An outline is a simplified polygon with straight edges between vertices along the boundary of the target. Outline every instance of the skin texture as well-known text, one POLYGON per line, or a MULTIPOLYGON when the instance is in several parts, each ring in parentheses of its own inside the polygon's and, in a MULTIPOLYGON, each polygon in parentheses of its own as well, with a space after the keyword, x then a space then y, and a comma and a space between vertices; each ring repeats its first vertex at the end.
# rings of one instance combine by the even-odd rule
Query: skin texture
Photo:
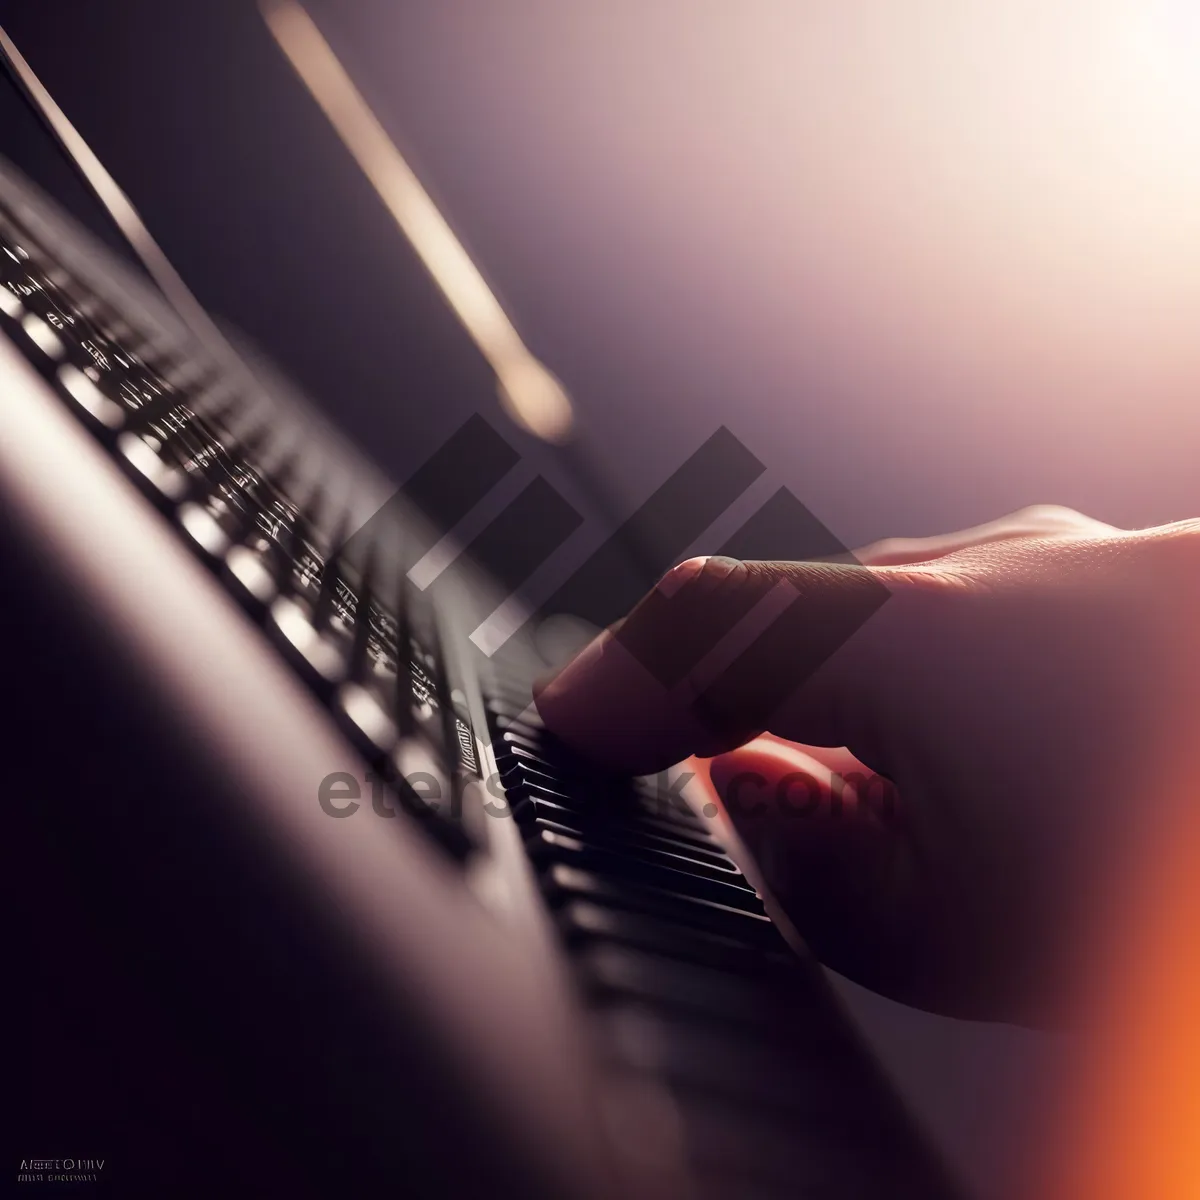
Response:
POLYGON ((857 551, 854 562, 797 563, 694 559, 674 569, 623 621, 604 633, 535 694, 546 726, 579 752, 607 768, 646 774, 694 756, 706 758, 713 787, 774 898, 823 963, 901 1002, 952 1015, 1056 1026, 1080 1018, 1093 991, 1096 963, 1119 947, 1128 892, 1172 833, 1197 763, 1187 722, 1200 700, 1200 521, 1126 532, 1057 506, 1035 506, 982 526, 937 538, 887 540, 857 551))

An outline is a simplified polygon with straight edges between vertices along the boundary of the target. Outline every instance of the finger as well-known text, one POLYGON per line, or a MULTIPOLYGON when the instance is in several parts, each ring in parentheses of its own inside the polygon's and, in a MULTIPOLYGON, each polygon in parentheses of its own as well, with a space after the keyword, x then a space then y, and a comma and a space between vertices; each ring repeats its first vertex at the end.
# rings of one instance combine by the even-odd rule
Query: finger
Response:
POLYGON ((833 747, 799 743, 768 732, 755 739, 753 745, 761 747, 778 746, 788 751, 801 753, 829 770, 842 776, 860 776, 868 777, 873 774, 872 768, 865 764, 846 747, 833 747))
POLYGON ((888 538, 871 543, 854 552, 856 560, 866 566, 887 566, 910 565, 933 561, 969 547, 1012 538, 1056 535, 1113 533, 1115 528, 1067 507, 1056 505, 1032 505, 987 523, 941 535, 922 538, 888 538))
POLYGON ((864 986, 912 1006, 964 1019, 992 1019, 1004 1015, 1037 1022, 1037 1015, 1022 1008, 1020 978, 1008 941, 976 912, 960 891, 961 871, 925 850, 906 806, 890 782, 877 775, 833 772, 805 747, 760 738, 713 760, 709 768, 715 791, 749 859, 745 867, 764 892, 771 914, 793 928, 822 963, 864 986))
POLYGON ((848 776, 834 772, 801 747, 760 739, 719 757, 709 765, 712 782, 724 810, 751 859, 750 869, 817 958, 829 967, 871 989, 925 1007, 946 1007, 945 985, 935 975, 924 883, 894 787, 876 775, 848 776))
MULTIPOLYGON (((619 629, 606 631, 550 681, 534 690, 538 708, 550 729, 579 752, 617 770, 644 773, 661 769, 691 755, 710 756, 731 749, 771 726, 771 718, 794 693, 819 672, 824 696, 843 689, 853 704, 867 704, 871 689, 870 652, 856 656, 854 686, 842 689, 838 671, 825 669, 846 641, 861 638, 890 593, 882 578, 870 569, 848 564, 743 562, 721 558, 691 561, 672 572, 634 608, 619 629)), ((815 738, 790 725, 787 735, 839 744, 831 734, 815 738)), ((810 699, 819 708, 822 693, 810 699)))

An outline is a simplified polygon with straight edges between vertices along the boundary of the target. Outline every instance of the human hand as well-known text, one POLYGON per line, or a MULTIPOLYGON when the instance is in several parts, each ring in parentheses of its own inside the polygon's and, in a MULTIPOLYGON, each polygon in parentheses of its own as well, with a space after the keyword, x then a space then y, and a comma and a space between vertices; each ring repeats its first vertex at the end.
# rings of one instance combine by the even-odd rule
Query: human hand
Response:
POLYGON ((956 1015, 1042 1023, 1067 1018, 1076 1004, 1080 961, 1093 930, 1108 923, 1124 876, 1196 765, 1187 730, 1198 710, 1200 521, 1127 532, 1055 506, 1039 506, 947 537, 879 542, 857 553, 857 564, 692 560, 670 572, 624 621, 603 633, 537 694, 546 726, 575 749, 608 768, 646 774, 693 756, 712 757, 711 778, 767 889, 822 962, 865 985, 910 1004, 956 1015), (760 632, 774 619, 767 634, 722 656, 721 637, 760 632), (718 649, 691 666, 697 635, 718 649), (838 786, 857 769, 859 785, 838 786))

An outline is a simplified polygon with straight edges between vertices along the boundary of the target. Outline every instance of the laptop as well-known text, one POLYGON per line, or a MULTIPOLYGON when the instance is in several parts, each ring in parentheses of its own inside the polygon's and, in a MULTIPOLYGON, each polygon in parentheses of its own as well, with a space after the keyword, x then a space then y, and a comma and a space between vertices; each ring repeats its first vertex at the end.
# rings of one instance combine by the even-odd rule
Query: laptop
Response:
POLYGON ((500 423, 475 417, 409 481, 384 478, 291 387, 261 366, 217 352, 158 292, 14 168, 0 163, 0 548, 8 689, 4 725, 19 1021, 17 1154, 23 1177, 70 1180, 120 1194, 459 1195, 563 1198, 952 1197, 956 1189, 855 1034, 816 964, 785 942, 711 823, 681 800, 670 779, 607 778, 554 742, 530 704, 530 678, 543 667, 535 628, 520 629, 490 658, 470 638, 507 595, 494 570, 460 558, 435 589, 413 583, 414 568, 486 490, 506 439, 500 423))

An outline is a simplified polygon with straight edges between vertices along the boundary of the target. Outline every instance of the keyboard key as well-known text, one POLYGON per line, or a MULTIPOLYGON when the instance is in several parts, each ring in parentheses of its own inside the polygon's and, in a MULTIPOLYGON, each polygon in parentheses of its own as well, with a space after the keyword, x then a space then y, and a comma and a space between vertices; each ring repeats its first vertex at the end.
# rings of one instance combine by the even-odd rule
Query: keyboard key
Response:
POLYGON ((675 846, 714 855, 723 856, 724 852, 719 843, 709 834, 678 828, 640 811, 610 811, 589 806, 583 807, 569 807, 530 791, 514 801, 514 810, 527 811, 529 821, 541 816, 560 825, 583 832, 593 828, 619 831, 623 829, 663 838, 675 846))
POLYGON ((524 822, 527 829, 544 829, 576 840, 588 847, 627 855, 631 857, 687 871, 692 874, 740 885, 745 885, 745 879, 727 858, 706 850, 698 850, 660 835, 649 834, 613 820, 591 823, 584 821, 560 821, 548 813, 537 812, 532 822, 524 822))
POLYGON ((797 968, 791 952, 770 952, 737 938, 718 933, 694 929, 639 915, 635 916, 582 901, 572 901, 557 912, 558 925, 567 939, 580 945, 593 942, 614 942, 668 958, 752 976, 797 968))
POLYGON ((553 863, 541 877, 544 890, 552 903, 581 899, 626 912, 648 916, 722 934, 778 951, 784 944, 779 934, 760 907, 735 907, 678 892, 620 881, 561 863, 553 863))
POLYGON ((537 802, 542 799, 579 812, 615 818, 623 814, 639 818, 650 818, 669 830, 675 830, 692 837, 712 839, 708 829, 700 820, 666 810, 663 806, 648 803, 625 781, 611 781, 602 787, 597 783, 592 790, 558 780, 503 758, 497 762, 505 786, 515 798, 524 798, 537 802))
POLYGON ((560 862, 633 881, 756 911, 761 902, 742 876, 731 876, 729 881, 713 878, 704 873, 710 869, 677 856, 639 851, 624 853, 585 842, 581 839, 534 826, 527 834, 527 846, 535 861, 560 862))
POLYGON ((679 855, 729 875, 740 876, 739 872, 730 859, 714 846, 705 847, 674 837, 663 831, 649 830, 631 820, 623 821, 619 817, 594 819, 561 808, 552 812, 548 806, 535 806, 535 820, 540 826, 577 837, 589 843, 617 848, 637 849, 679 855))

